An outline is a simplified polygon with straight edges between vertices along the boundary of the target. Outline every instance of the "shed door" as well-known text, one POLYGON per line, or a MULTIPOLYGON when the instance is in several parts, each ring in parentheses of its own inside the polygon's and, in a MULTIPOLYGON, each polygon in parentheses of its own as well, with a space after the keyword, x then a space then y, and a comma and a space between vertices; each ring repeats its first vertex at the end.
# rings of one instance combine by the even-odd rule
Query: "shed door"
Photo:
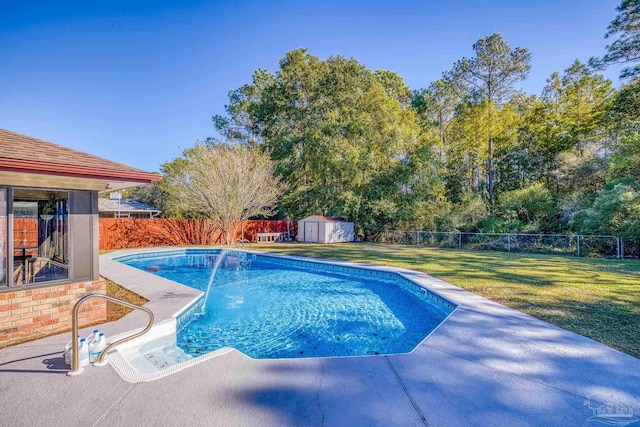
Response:
POLYGON ((318 241, 319 223, 317 222, 306 222, 304 228, 305 237, 304 240, 306 242, 313 242, 317 243, 318 241))

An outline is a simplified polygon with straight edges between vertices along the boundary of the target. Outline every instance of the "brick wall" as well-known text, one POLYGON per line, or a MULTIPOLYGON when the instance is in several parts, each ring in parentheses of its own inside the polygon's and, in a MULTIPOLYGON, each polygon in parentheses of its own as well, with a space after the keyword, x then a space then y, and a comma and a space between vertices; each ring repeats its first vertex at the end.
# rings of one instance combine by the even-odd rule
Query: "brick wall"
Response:
MULTIPOLYGON (((69 284, 35 289, 22 289, 8 292, 0 293, 0 348, 13 342, 64 332, 71 329, 72 307, 80 297, 90 293, 106 293, 106 283, 103 279, 98 281, 69 284)), ((94 299, 84 303, 79 312, 79 326, 83 326, 105 321, 107 317, 106 301, 94 299)))

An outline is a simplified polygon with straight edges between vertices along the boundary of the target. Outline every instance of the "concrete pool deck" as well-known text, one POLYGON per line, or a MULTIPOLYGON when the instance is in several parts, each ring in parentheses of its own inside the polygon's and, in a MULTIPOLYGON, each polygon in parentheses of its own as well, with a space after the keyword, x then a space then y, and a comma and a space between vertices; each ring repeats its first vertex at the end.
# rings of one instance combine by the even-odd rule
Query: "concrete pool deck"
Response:
MULTIPOLYGON (((3 409, 0 422, 3 426, 67 426, 71 425, 140 426, 200 425, 205 426, 286 426, 290 425, 347 426, 503 426, 592 426, 600 424, 590 420, 597 408, 609 402, 632 415, 619 417, 619 421, 635 421, 640 413, 640 360, 573 333, 508 308, 421 273, 392 268, 459 304, 455 312, 412 353, 400 355, 317 359, 253 360, 235 351, 209 360, 153 382, 135 384, 124 381, 112 367, 86 367, 83 375, 66 377, 68 367, 63 364, 62 349, 69 339, 68 333, 0 350, 0 393, 3 409)), ((158 320, 168 319, 196 297, 200 292, 112 261, 109 257, 136 251, 121 251, 100 256, 101 274, 145 296, 158 320)), ((147 322, 143 313, 134 313, 100 328, 110 337, 142 326, 147 322)))

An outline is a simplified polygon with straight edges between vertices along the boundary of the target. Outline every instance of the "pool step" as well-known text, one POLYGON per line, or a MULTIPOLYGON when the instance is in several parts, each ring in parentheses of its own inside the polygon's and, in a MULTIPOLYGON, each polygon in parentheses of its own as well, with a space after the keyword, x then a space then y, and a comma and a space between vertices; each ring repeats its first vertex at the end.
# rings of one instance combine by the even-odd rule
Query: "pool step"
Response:
POLYGON ((193 358, 192 356, 186 353, 174 344, 172 345, 166 346, 152 350, 145 351, 141 349, 141 353, 145 359, 155 366, 159 370, 187 361, 193 358))
POLYGON ((137 371, 141 373, 150 373, 174 366, 194 358, 190 355, 186 354, 183 350, 176 346, 175 334, 156 338, 144 343, 125 349, 119 351, 122 357, 137 371))
POLYGON ((186 353, 176 345, 176 319, 158 323, 145 335, 126 343, 112 351, 107 356, 109 363, 124 380, 134 383, 154 381, 198 363, 226 354, 234 350, 230 348, 222 348, 198 357, 194 357, 186 353))
POLYGON ((234 350, 230 348, 223 348, 196 358, 186 353, 175 344, 175 336, 158 338, 140 345, 126 349, 115 351, 108 355, 110 364, 125 380, 134 383, 154 381, 203 361, 226 354, 234 350))

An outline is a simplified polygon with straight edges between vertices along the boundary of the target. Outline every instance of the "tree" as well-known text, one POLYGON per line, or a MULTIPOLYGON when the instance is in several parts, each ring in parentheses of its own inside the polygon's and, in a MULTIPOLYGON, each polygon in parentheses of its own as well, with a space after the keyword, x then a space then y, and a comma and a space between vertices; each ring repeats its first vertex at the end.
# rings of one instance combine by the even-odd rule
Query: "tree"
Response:
POLYGON ((492 111, 510 97, 514 90, 514 84, 526 77, 530 68, 530 61, 531 55, 527 49, 518 47, 513 50, 500 34, 496 33, 481 39, 474 44, 473 48, 477 55, 473 58, 463 58, 455 63, 452 69, 443 74, 445 80, 451 83, 461 96, 483 104, 486 108, 487 115, 488 187, 490 209, 493 210, 494 194, 493 195, 494 167, 493 143, 495 134, 492 111))
POLYGON ((523 94, 517 94, 506 104, 504 109, 511 112, 509 125, 503 134, 504 141, 496 147, 496 158, 499 160, 496 165, 496 192, 511 191, 526 187, 538 181, 542 181, 548 184, 552 182, 550 173, 554 168, 554 161, 556 154, 553 146, 549 143, 551 139, 546 131, 551 120, 547 113, 545 102, 537 96, 527 96, 523 94))
POLYGON ((445 188, 440 175, 441 162, 437 159, 434 152, 428 144, 423 144, 408 155, 400 169, 398 180, 401 184, 398 195, 399 214, 397 224, 400 229, 420 229, 435 230, 440 229, 444 226, 448 230, 443 220, 450 213, 451 207, 445 193, 445 188))
POLYGON ((602 157, 608 151, 611 140, 611 117, 610 110, 615 94, 611 81, 596 73, 577 60, 561 74, 556 72, 550 76, 543 91, 542 103, 527 120, 532 124, 533 135, 533 145, 541 160, 540 169, 549 188, 555 190, 556 197, 561 197, 580 188, 598 192, 603 184, 604 163, 602 157))
MULTIPOLYGON (((608 27, 605 39, 619 34, 619 38, 610 44, 606 46, 607 52, 602 58, 591 58, 590 65, 595 68, 602 69, 613 64, 623 64, 636 62, 640 60, 640 0, 622 0, 621 4, 616 8, 618 14, 608 27)), ((633 79, 640 75, 640 65, 624 68, 621 72, 620 79, 632 78, 633 79)))
MULTIPOLYGON (((258 129, 257 146, 269 152, 276 166, 276 172, 289 186, 280 201, 280 211, 290 217, 303 217, 314 213, 350 218, 367 238, 371 238, 406 215, 408 198, 403 195, 412 174, 407 170, 410 158, 422 145, 422 134, 414 111, 409 106, 410 92, 398 74, 386 71, 370 71, 355 59, 337 56, 322 60, 303 49, 287 52, 275 74, 252 82, 257 89, 243 88, 242 93, 259 94, 248 103, 246 96, 230 98, 227 122, 233 123, 250 116, 251 129, 258 129), (260 82, 270 82, 262 87, 260 82)), ((239 139, 250 141, 249 134, 239 139)))
MULTIPOLYGON (((446 169, 448 189, 450 197, 457 202, 462 190, 473 190, 480 194, 486 194, 488 189, 488 171, 485 166, 491 154, 497 159, 506 158, 505 152, 512 148, 517 137, 518 123, 519 118, 515 113, 514 106, 508 103, 500 108, 496 104, 486 101, 481 103, 465 102, 461 103, 456 110, 456 116, 450 128, 451 140, 447 146, 446 155, 447 162, 446 169), (486 139, 491 127, 493 135, 492 141, 493 153, 489 153, 486 139), (453 188, 456 184, 460 188, 453 188)), ((495 183, 500 181, 499 167, 498 171, 494 170, 494 189, 496 188, 495 183)))
POLYGON ((623 136, 620 140, 611 156, 611 163, 609 169, 612 178, 620 178, 633 177, 639 181, 640 181, 640 135, 636 134, 633 134, 628 136, 623 136))
POLYGON ((261 123, 257 117, 259 101, 263 93, 274 81, 273 75, 267 71, 259 68, 252 76, 252 84, 247 84, 237 89, 229 91, 228 95, 230 102, 225 107, 227 116, 217 115, 213 117, 214 126, 218 132, 226 142, 235 143, 249 143, 256 146, 261 136, 261 123))
POLYGON ((411 91, 402 78, 395 72, 384 70, 375 70, 374 76, 390 98, 395 99, 404 107, 409 106, 411 99, 411 91))
POLYGON ((138 186, 128 190, 129 191, 122 194, 124 196, 140 202, 154 207, 162 211, 162 217, 171 217, 178 216, 178 213, 173 210, 168 199, 168 194, 166 190, 166 179, 164 178, 158 181, 155 181, 148 185, 138 186))
POLYGON ((412 105, 422 122, 423 131, 429 132, 432 128, 437 130, 437 142, 436 144, 441 160, 444 160, 444 153, 447 148, 449 127, 454 117, 456 107, 460 101, 451 84, 443 79, 440 79, 430 84, 428 88, 424 88, 413 92, 412 105))
POLYGON ((622 86, 614 98, 612 109, 613 117, 617 130, 629 133, 637 133, 640 129, 640 78, 622 86))
POLYGON ((274 165, 267 154, 255 148, 244 146, 219 144, 210 141, 203 143, 198 143, 195 147, 184 150, 183 157, 163 166, 169 186, 167 191, 182 211, 195 213, 202 217, 209 218, 219 224, 227 243, 231 242, 237 226, 240 222, 254 216, 268 216, 273 214, 279 197, 287 187, 274 174, 274 165))
POLYGON ((481 195, 486 187, 485 173, 482 165, 486 158, 486 154, 487 116, 484 112, 485 106, 481 104, 462 102, 456 110, 456 115, 450 126, 450 139, 445 152, 446 161, 444 171, 448 196, 453 203, 460 202, 463 192, 473 191, 481 195))
POLYGON ((614 92, 611 81, 598 74, 593 73, 586 65, 577 60, 565 70, 561 79, 560 98, 560 119, 568 138, 569 147, 576 147, 580 153, 585 142, 594 139, 601 140, 606 129, 606 119, 611 106, 611 102, 614 92))

